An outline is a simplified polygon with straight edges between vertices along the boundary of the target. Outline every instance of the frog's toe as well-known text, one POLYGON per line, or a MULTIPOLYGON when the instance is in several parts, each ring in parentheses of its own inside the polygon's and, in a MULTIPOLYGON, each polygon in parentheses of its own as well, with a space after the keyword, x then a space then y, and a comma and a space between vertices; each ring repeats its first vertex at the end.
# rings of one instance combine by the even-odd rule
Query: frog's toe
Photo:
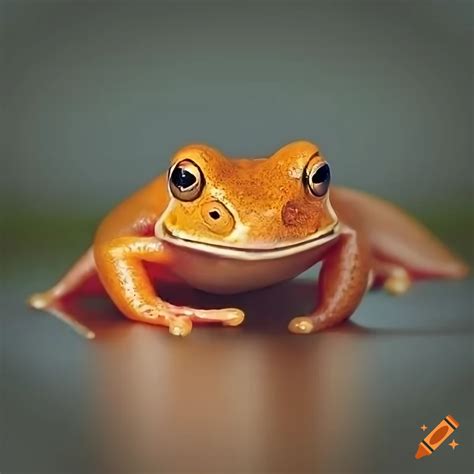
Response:
POLYGON ((40 293, 36 293, 32 295, 28 298, 28 305, 36 309, 43 309, 47 308, 51 304, 53 300, 53 296, 48 292, 44 292, 40 293))
POLYGON ((289 331, 295 334, 311 334, 314 330, 314 325, 310 318, 306 317, 296 317, 291 320, 288 326, 289 331))
POLYGON ((183 307, 180 310, 182 314, 189 316, 194 322, 211 323, 221 323, 226 326, 239 326, 243 321, 245 316, 243 311, 236 308, 214 309, 195 309, 183 307))
POLYGON ((182 337, 186 336, 191 333, 192 327, 192 322, 190 318, 185 316, 175 317, 170 320, 169 325, 169 331, 171 335, 178 336, 182 336, 182 337))
POLYGON ((383 286, 385 291, 390 294, 395 296, 404 294, 408 291, 411 285, 411 279, 408 273, 405 269, 401 268, 396 268, 391 274, 385 281, 383 286))
POLYGON ((222 323, 225 326, 231 326, 233 327, 238 326, 243 322, 245 317, 245 313, 239 309, 235 308, 230 308, 225 311, 228 313, 228 319, 223 320, 222 323))

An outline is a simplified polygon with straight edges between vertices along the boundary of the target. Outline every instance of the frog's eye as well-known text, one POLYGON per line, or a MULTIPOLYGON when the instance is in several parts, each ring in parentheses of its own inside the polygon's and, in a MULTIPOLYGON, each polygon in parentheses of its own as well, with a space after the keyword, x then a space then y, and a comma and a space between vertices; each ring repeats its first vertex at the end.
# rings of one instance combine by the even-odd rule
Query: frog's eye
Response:
POLYGON ((321 197, 325 195, 329 189, 330 179, 330 170, 329 165, 325 162, 319 162, 307 168, 306 179, 307 185, 312 194, 317 197, 321 197))
POLYGON ((187 159, 178 163, 170 169, 169 176, 169 188, 174 197, 182 201, 191 201, 197 198, 201 193, 204 186, 204 178, 200 169, 193 161, 187 159))

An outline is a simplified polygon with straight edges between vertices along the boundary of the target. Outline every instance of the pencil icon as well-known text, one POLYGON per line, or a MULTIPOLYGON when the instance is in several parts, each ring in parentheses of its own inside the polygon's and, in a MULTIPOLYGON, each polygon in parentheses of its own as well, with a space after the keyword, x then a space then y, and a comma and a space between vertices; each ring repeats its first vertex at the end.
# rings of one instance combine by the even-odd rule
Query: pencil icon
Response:
POLYGON ((447 415, 420 443, 418 449, 415 455, 416 459, 431 455, 459 426, 459 424, 451 415, 447 415))

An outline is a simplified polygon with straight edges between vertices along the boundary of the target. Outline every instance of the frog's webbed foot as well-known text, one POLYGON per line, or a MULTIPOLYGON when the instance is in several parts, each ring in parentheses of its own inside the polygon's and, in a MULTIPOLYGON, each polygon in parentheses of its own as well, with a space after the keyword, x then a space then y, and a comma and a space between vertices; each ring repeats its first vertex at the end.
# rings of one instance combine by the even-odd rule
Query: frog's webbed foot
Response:
POLYGON ((244 318, 244 313, 240 310, 235 308, 215 309, 196 309, 185 306, 178 306, 165 302, 156 297, 154 304, 149 304, 142 302, 132 302, 133 312, 123 311, 127 316, 136 321, 168 327, 170 334, 178 336, 187 336, 191 331, 193 326, 193 322, 200 323, 220 323, 225 326, 237 326, 243 322, 244 318))
POLYGON ((182 311, 195 322, 221 323, 225 326, 239 326, 243 321, 245 316, 243 312, 236 308, 212 309, 205 310, 186 307, 177 307, 178 311, 182 311))
POLYGON ((168 323, 169 332, 174 335, 181 336, 187 336, 191 331, 193 322, 210 323, 220 323, 225 326, 238 326, 244 321, 244 313, 240 310, 235 308, 215 309, 204 310, 181 306, 177 306, 166 303, 163 307, 160 312, 168 323))
POLYGON ((407 271, 401 267, 396 269, 385 281, 383 286, 385 291, 392 295, 401 295, 407 292, 411 285, 411 279, 407 271))
POLYGON ((411 286, 412 282, 412 279, 409 273, 404 267, 397 264, 376 260, 373 265, 374 276, 375 284, 381 285, 386 292, 395 296, 401 295, 407 292, 411 286))

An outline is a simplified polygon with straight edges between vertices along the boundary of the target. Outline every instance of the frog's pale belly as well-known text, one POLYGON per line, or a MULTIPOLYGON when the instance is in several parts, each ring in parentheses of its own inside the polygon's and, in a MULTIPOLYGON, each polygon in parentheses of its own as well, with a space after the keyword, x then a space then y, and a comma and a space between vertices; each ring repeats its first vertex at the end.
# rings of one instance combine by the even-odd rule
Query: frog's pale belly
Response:
POLYGON ((172 256, 172 268, 174 273, 195 288, 211 293, 220 294, 227 294, 238 293, 265 287, 293 278, 320 261, 332 242, 298 253, 273 259, 253 260, 244 260, 219 256, 166 243, 167 252, 172 256))

